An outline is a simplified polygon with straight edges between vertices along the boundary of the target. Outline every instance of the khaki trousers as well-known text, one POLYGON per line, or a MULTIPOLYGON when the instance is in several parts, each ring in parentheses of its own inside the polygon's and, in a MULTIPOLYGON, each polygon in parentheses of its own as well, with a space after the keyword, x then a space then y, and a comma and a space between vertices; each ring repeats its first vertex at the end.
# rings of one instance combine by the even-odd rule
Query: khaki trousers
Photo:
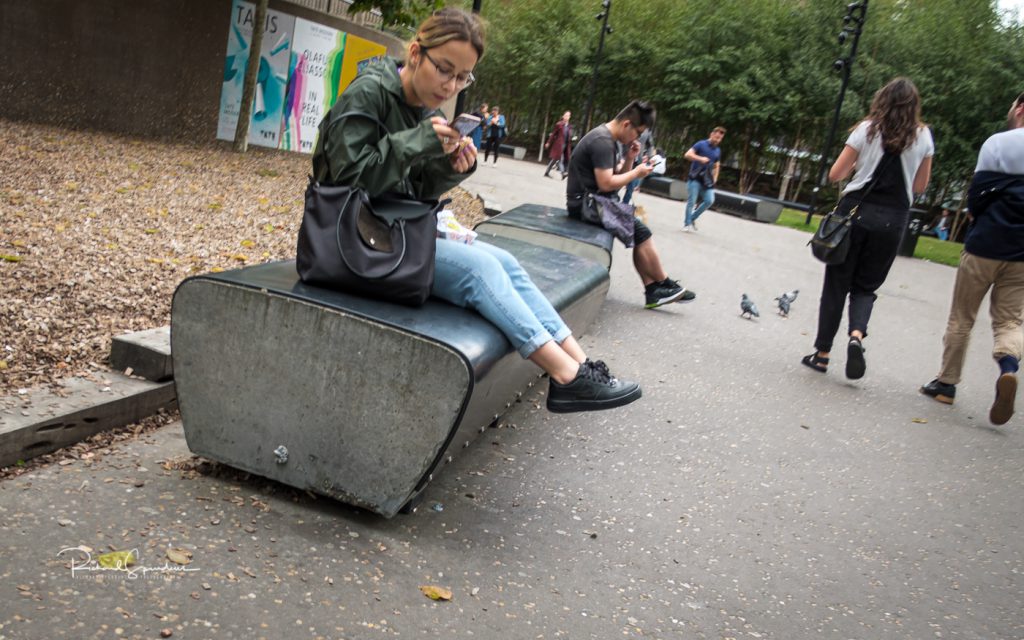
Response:
POLYGON ((1024 314, 1024 262, 1015 262, 987 259, 970 254, 965 251, 962 255, 956 277, 951 307, 943 342, 942 368, 938 377, 939 381, 948 384, 958 384, 960 380, 971 331, 974 325, 980 305, 985 295, 991 287, 990 310, 994 338, 993 357, 996 361, 1007 354, 1020 360, 1024 349, 1024 335, 1021 327, 1024 314))

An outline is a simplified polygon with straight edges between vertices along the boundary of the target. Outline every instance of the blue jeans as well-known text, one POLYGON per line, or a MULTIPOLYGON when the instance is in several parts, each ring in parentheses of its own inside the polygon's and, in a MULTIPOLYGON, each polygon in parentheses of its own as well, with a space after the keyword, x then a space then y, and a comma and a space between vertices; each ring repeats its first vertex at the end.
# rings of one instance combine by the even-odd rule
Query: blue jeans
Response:
POLYGON ((688 180, 687 184, 688 198, 685 213, 684 225, 692 225, 702 213, 714 203, 714 188, 704 187, 700 180, 688 180), (695 203, 698 197, 702 200, 701 204, 694 210, 695 203))
POLYGON ((625 194, 622 199, 622 202, 627 204, 631 203, 631 198, 634 191, 639 185, 642 180, 638 178, 628 183, 626 189, 625 194))
POLYGON ((537 288, 516 258, 506 251, 488 243, 479 241, 470 244, 444 239, 436 239, 435 276, 431 294, 459 307, 474 309, 498 328, 523 358, 527 358, 540 347, 551 340, 561 343, 571 335, 571 331, 547 299, 537 288))

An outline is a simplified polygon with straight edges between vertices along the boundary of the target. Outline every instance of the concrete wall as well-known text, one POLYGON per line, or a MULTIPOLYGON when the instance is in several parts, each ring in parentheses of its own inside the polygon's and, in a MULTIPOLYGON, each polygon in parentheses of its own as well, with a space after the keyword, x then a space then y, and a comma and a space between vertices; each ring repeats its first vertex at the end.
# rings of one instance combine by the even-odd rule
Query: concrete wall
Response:
MULTIPOLYGON (((181 141, 215 140, 227 36, 230 23, 231 0, 1 0, 0 5, 0 97, 0 117, 154 137, 172 137, 181 141)), ((336 18, 325 16, 286 2, 270 1, 271 8, 328 25, 386 45, 392 53, 400 53, 402 44, 397 38, 336 18)))

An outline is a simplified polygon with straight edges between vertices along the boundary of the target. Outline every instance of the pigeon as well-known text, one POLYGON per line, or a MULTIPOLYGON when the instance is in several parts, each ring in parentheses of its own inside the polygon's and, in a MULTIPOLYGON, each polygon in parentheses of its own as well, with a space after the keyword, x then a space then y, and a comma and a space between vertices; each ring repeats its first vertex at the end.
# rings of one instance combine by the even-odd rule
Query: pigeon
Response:
POLYGON ((745 317, 752 320, 755 317, 759 317, 759 313, 756 304, 744 292, 741 299, 741 311, 742 309, 741 317, 745 317))
POLYGON ((774 299, 778 303, 779 315, 784 317, 788 317, 791 305, 796 299, 799 293, 799 290, 794 290, 782 294, 778 297, 774 299))

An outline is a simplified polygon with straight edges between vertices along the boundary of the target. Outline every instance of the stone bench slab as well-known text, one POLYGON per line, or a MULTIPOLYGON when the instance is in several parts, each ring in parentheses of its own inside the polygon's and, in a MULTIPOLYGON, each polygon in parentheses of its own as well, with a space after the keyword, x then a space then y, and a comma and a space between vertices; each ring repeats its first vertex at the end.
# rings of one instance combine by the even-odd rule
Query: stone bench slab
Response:
MULTIPOLYGON (((541 371, 516 353, 500 331, 476 313, 431 298, 422 308, 409 308, 302 284, 290 260, 190 278, 176 290, 172 311, 172 347, 179 405, 188 446, 194 453, 302 489, 307 489, 391 517, 417 496, 452 449, 463 446, 499 417, 541 371)), ((514 253, 543 292, 579 336, 597 315, 610 287, 606 268, 592 261, 508 238, 494 238, 494 243, 514 253)))

